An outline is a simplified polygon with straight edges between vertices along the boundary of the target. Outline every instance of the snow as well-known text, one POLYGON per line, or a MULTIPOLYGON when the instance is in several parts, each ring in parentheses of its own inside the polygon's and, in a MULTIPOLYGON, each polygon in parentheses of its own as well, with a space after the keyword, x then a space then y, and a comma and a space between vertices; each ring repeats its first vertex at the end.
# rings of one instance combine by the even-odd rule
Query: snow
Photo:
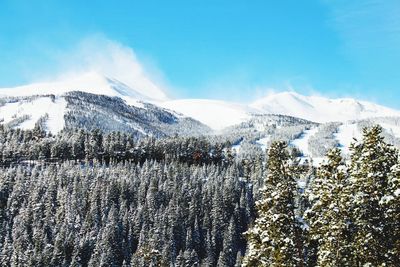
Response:
POLYGON ((396 189, 395 193, 394 191, 394 195, 397 196, 395 197, 400 196, 400 187, 399 189, 396 189))
POLYGON ((387 123, 379 123, 386 131, 396 137, 400 137, 400 126, 394 125, 387 123))
POLYGON ((75 91, 80 91, 95 94, 120 97, 125 100, 128 104, 141 106, 139 100, 152 102, 153 101, 164 101, 168 99, 161 93, 150 94, 144 91, 136 90, 122 82, 111 78, 106 77, 96 72, 91 71, 83 74, 68 77, 64 77, 54 81, 36 83, 12 88, 0 88, 0 96, 20 96, 43 95, 47 95, 51 94, 58 95, 62 95, 68 92, 75 91))
POLYGON ((311 136, 312 136, 318 132, 318 127, 316 127, 309 130, 305 130, 301 136, 297 139, 291 141, 290 144, 291 145, 296 147, 302 152, 304 157, 311 157, 311 154, 309 150, 308 143, 309 140, 311 136))
POLYGON ((215 130, 221 130, 226 127, 238 124, 250 118, 253 110, 244 105, 217 100, 197 99, 183 99, 181 100, 174 100, 161 103, 162 107, 175 111, 184 115, 195 119, 215 130))
POLYGON ((57 97, 54 101, 49 97, 40 97, 31 101, 21 101, 13 103, 8 103, 0 107, 0 119, 3 119, 5 124, 9 122, 16 118, 19 118, 25 115, 29 115, 31 117, 29 119, 21 123, 18 127, 24 129, 33 129, 37 121, 47 113, 48 115, 48 119, 46 123, 47 130, 55 134, 62 130, 64 127, 64 115, 66 108, 67 103, 63 97, 57 97))
POLYGON ((358 128, 357 124, 353 122, 347 122, 338 127, 338 132, 334 135, 335 139, 339 142, 340 146, 340 148, 344 154, 349 154, 349 149, 350 145, 354 142, 354 138, 358 139, 363 136, 362 135, 358 128))
POLYGON ((233 150, 237 153, 239 153, 240 152, 241 144, 237 144, 239 145, 234 145, 232 146, 232 150, 233 150))
POLYGON ((400 111, 395 110, 369 102, 363 101, 359 101, 349 98, 333 99, 317 96, 304 96, 294 92, 283 92, 268 95, 267 97, 260 99, 251 104, 250 106, 264 113, 288 115, 309 120, 316 122, 324 122, 341 121, 356 120, 375 117, 396 116, 400 116, 400 111))
POLYGON ((48 107, 44 106, 45 110, 48 115, 49 116, 47 121, 46 122, 47 130, 52 133, 55 134, 62 130, 65 126, 64 115, 66 111, 67 103, 65 99, 63 98, 56 98, 53 104, 49 104, 48 107))
POLYGON ((299 138, 295 139, 290 142, 290 145, 296 147, 301 151, 303 155, 300 158, 300 163, 304 163, 306 161, 310 162, 312 160, 313 167, 314 166, 318 166, 323 162, 325 158, 323 157, 312 157, 311 153, 309 149, 309 139, 319 131, 318 127, 317 127, 310 129, 303 132, 299 138))
POLYGON ((256 145, 257 143, 261 148, 264 151, 266 151, 269 143, 271 139, 271 137, 269 136, 262 138, 256 141, 256 145))
MULTIPOLYGON (((142 89, 131 83, 127 84, 121 81, 91 71, 79 75, 65 76, 56 80, 11 88, 0 89, 0 96, 11 96, 52 95, 61 96, 68 92, 77 91, 122 98, 126 103, 137 107, 144 108, 143 102, 149 102, 176 112, 180 116, 193 118, 215 130, 219 131, 227 127, 239 124, 251 118, 252 114, 279 114, 292 116, 317 122, 344 121, 364 119, 375 117, 400 116, 400 111, 395 110, 371 103, 348 98, 342 99, 330 99, 318 96, 305 96, 292 92, 286 92, 271 94, 248 105, 218 100, 200 99, 185 99, 169 100, 163 91, 154 85, 146 89, 142 89)), ((395 135, 400 138, 400 126, 388 124, 381 125, 395 135)), ((50 116, 49 127, 55 130, 60 128, 51 117, 60 118, 60 111, 48 111, 56 115, 50 116)), ((308 150, 306 146, 307 141, 303 138, 294 142, 306 155, 308 150)), ((338 133, 338 139, 343 140, 343 147, 347 144, 347 129, 343 128, 343 134, 338 133)), ((256 130, 264 131, 266 125, 264 121, 255 125, 256 130)), ((22 126, 30 127, 33 122, 26 121, 22 126)))

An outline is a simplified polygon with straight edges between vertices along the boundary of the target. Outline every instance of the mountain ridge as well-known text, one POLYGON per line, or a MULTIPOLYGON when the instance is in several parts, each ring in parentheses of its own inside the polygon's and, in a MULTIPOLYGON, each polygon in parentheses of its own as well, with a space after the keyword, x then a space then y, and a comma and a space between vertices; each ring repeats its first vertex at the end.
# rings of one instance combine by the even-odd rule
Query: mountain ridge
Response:
MULTIPOLYGON (((322 123, 338 121, 342 122, 346 121, 380 117, 400 117, 400 111, 373 103, 349 98, 340 98, 334 99, 318 96, 305 96, 292 91, 271 94, 248 104, 244 104, 212 99, 169 99, 161 89, 152 94, 145 90, 135 89, 130 85, 111 77, 107 77, 96 72, 88 72, 81 75, 49 82, 36 83, 10 88, 0 88, 0 97, 17 97, 37 95, 52 95, 61 96, 74 91, 79 91, 91 94, 118 97, 125 101, 128 105, 143 108, 145 103, 150 103, 173 113, 177 116, 192 118, 218 132, 230 126, 237 125, 250 119, 253 115, 272 114, 291 116, 315 122, 322 123)), ((2 110, 0 105, 0 120, 2 110)), ((48 105, 50 110, 52 105, 48 105)))

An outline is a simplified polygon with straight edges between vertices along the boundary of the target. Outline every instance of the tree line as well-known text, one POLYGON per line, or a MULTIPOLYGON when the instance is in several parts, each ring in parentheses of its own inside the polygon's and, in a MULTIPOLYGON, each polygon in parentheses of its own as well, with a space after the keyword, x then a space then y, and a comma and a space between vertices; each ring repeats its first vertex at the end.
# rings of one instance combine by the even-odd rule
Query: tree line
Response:
POLYGON ((153 137, 141 138, 121 132, 104 133, 97 129, 90 131, 86 131, 82 129, 65 130, 55 136, 47 133, 38 125, 32 130, 28 130, 16 129, 0 124, 0 165, 9 165, 14 163, 18 164, 31 161, 63 162, 68 160, 93 162, 93 160, 106 164, 129 161, 138 163, 142 163, 147 160, 155 160, 159 161, 166 160, 176 160, 190 164, 207 164, 211 163, 222 164, 229 163, 233 158, 230 142, 210 142, 204 137, 187 137, 155 138, 153 137))

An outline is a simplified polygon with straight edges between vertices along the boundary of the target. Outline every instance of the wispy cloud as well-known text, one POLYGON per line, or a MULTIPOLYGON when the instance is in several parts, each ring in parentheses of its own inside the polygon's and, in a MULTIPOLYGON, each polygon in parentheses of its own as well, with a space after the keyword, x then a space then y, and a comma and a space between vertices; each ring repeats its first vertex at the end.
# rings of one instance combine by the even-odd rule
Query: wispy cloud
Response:
POLYGON ((41 73, 40 70, 35 70, 35 81, 54 80, 66 79, 72 77, 88 72, 96 72, 109 78, 116 79, 141 92, 148 96, 159 99, 166 98, 167 90, 159 71, 153 65, 152 68, 146 68, 144 64, 138 58, 132 48, 125 46, 118 42, 111 40, 100 34, 97 34, 86 37, 75 45, 65 50, 53 50, 51 56, 54 63, 51 72, 47 69, 41 73))

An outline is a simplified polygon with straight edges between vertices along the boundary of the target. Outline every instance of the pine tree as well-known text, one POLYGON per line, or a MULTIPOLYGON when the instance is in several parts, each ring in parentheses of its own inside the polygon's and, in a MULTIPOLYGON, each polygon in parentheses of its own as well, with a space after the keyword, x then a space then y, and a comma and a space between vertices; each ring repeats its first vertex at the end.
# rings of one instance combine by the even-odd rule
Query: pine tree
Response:
POLYGON ((243 266, 302 266, 303 262, 301 243, 302 241, 299 235, 299 227, 295 215, 295 208, 294 203, 296 188, 296 184, 289 165, 289 156, 286 149, 287 145, 285 142, 274 142, 271 146, 268 155, 268 173, 262 191, 262 199, 256 202, 258 215, 252 228, 247 232, 248 242, 248 250, 243 262, 243 266))
POLYGON ((315 178, 312 183, 309 198, 312 206, 305 213, 305 218, 309 226, 308 232, 310 240, 310 244, 317 244, 316 262, 317 266, 351 266, 349 255, 349 239, 350 235, 347 223, 349 219, 348 208, 349 195, 346 186, 347 178, 347 174, 340 150, 336 148, 328 152, 327 157, 327 162, 322 164, 318 170, 315 178))
POLYGON ((385 213, 385 227, 384 231, 387 235, 388 239, 387 238, 388 249, 387 256, 388 262, 386 263, 390 266, 400 266, 400 156, 396 165, 392 167, 391 172, 389 176, 388 185, 385 196, 382 197, 381 201, 380 201, 385 213))
POLYGON ((380 135, 382 131, 381 126, 374 126, 369 130, 364 128, 362 142, 351 146, 350 189, 353 195, 352 205, 350 209, 351 215, 352 227, 354 230, 354 235, 352 239, 353 265, 358 266, 381 266, 389 261, 387 252, 391 248, 387 242, 389 238, 388 234, 385 230, 386 219, 384 210, 381 205, 380 202, 387 189, 388 183, 388 176, 392 168, 396 163, 397 159, 395 149, 384 142, 384 138, 380 135))

